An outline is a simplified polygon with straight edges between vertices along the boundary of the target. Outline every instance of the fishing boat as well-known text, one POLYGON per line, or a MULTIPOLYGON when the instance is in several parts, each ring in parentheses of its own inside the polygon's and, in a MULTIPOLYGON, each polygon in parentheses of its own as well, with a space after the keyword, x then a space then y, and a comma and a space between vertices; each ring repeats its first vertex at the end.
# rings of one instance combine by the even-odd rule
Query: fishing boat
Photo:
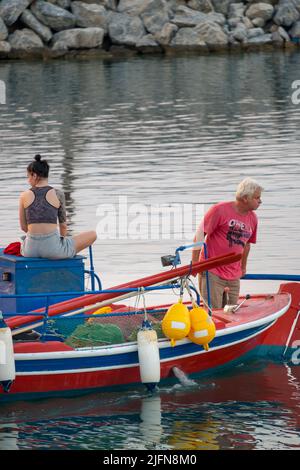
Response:
MULTIPOLYGON (((180 266, 179 251, 190 247, 178 247, 174 257, 162 257, 163 265, 172 267, 159 273, 107 289, 102 289, 101 282, 93 267, 92 254, 90 249, 90 270, 85 269, 83 256, 78 256, 71 260, 49 260, 34 258, 24 258, 0 253, 0 308, 4 317, 0 322, 0 401, 81 394, 96 391, 131 386, 143 382, 150 388, 164 380, 174 380, 179 370, 193 378, 203 373, 212 374, 220 368, 232 366, 249 354, 298 363, 298 350, 300 342, 300 276, 280 276, 286 281, 280 285, 278 292, 241 297, 238 305, 212 311, 208 304, 206 310, 211 313, 204 320, 204 326, 198 328, 193 338, 190 333, 181 338, 176 335, 183 318, 176 318, 170 322, 171 328, 168 334, 163 328, 165 319, 176 305, 188 312, 203 312, 203 306, 192 277, 217 266, 237 261, 240 255, 232 254, 208 259, 192 265, 180 266), (148 305, 148 293, 151 297, 165 290, 174 292, 175 304, 148 305), (96 339, 88 335, 87 342, 79 332, 101 332, 96 339), (91 278, 91 290, 84 290, 85 275, 91 278), (123 302, 131 297, 137 300, 134 307, 123 302), (213 334, 208 340, 205 336, 213 323, 213 334), (107 339, 108 329, 115 340, 107 339), (189 300, 182 300, 185 290, 189 300)), ((278 279, 279 276, 248 276, 249 279, 278 279)))

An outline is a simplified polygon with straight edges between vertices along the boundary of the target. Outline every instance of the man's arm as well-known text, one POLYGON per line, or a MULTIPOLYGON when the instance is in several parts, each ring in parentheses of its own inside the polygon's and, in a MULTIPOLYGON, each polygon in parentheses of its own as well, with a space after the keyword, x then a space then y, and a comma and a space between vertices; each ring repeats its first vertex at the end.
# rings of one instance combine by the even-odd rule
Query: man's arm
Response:
MULTIPOLYGON (((203 242, 205 236, 203 228, 203 220, 202 220, 197 230, 193 241, 194 243, 203 242)), ((193 264, 199 261, 199 259, 201 248, 197 247, 194 247, 192 251, 192 262, 193 264)))
POLYGON ((242 275, 243 277, 246 273, 247 269, 247 261, 250 250, 250 243, 246 243, 243 253, 241 261, 242 275))

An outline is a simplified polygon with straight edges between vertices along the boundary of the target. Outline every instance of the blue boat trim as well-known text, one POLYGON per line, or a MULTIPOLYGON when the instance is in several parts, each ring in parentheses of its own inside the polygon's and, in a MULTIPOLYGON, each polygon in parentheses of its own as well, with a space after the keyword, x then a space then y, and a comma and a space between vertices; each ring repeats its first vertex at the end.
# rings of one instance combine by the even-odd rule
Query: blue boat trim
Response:
MULTIPOLYGON (((37 359, 32 358, 27 360, 19 360, 16 356, 16 374, 44 372, 48 374, 63 371, 67 373, 71 371, 75 372, 84 370, 88 371, 100 369, 109 369, 123 367, 130 367, 138 365, 138 355, 137 351, 133 351, 113 355, 80 357, 70 358, 63 357, 63 352, 61 358, 37 359)), ((212 341, 210 349, 226 347, 246 340, 253 336, 255 336, 273 324, 273 320, 263 325, 227 335, 217 337, 212 341)), ((201 346, 191 342, 187 342, 173 347, 160 348, 160 360, 164 361, 191 355, 199 354, 199 350, 203 350, 203 353, 206 353, 201 346)))

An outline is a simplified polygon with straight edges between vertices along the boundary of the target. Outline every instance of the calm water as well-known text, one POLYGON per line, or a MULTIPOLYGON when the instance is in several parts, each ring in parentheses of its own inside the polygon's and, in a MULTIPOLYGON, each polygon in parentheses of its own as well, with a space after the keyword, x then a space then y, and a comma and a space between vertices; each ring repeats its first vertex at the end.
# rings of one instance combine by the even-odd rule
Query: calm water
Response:
MULTIPOLYGON (((189 243, 202 212, 212 203, 232 198, 238 181, 247 176, 255 177, 265 188, 262 206, 258 212, 260 222, 258 243, 251 251, 248 268, 249 272, 299 273, 300 168, 298 152, 300 136, 300 107, 291 103, 292 81, 300 79, 300 63, 298 54, 271 53, 228 56, 191 57, 174 59, 148 58, 102 62, 0 63, 0 79, 7 83, 7 104, 0 107, 1 246, 17 240, 21 233, 18 227, 18 194, 27 187, 26 166, 36 152, 47 156, 51 165, 51 183, 62 187, 66 193, 71 233, 97 227, 99 237, 94 248, 95 265, 105 287, 160 271, 160 255, 173 253, 177 246, 189 243)), ((141 390, 118 395, 93 395, 88 399, 50 400, 31 404, 5 405, 1 416, 0 447, 25 448, 149 448, 182 449, 211 448, 299 448, 299 372, 282 365, 264 365, 250 370, 250 380, 243 366, 230 375, 197 383, 192 388, 162 389, 155 401, 149 403, 141 390), (141 416, 149 404, 156 409, 157 422, 150 426, 151 435, 141 416)), ((262 286, 250 286, 259 292, 262 286)))
POLYGON ((195 380, 190 386, 177 384, 168 386, 161 386, 158 394, 153 396, 144 395, 142 388, 125 393, 97 393, 78 398, 52 399, 30 402, 20 402, 2 405, 0 424, 0 449, 87 449, 118 450, 131 449, 168 450, 267 449, 300 449, 300 420, 299 411, 300 389, 300 368, 260 362, 250 363, 245 362, 226 374, 216 376, 212 379, 195 380))

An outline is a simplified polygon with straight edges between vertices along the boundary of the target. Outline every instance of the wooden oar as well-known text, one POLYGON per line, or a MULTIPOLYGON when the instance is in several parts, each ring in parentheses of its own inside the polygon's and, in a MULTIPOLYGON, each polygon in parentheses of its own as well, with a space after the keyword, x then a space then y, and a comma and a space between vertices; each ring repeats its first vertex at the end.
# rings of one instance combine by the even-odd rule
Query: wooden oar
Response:
MULTIPOLYGON (((131 288, 147 287, 157 285, 190 274, 194 275, 201 272, 223 265, 229 264, 237 261, 241 259, 241 254, 228 253, 230 254, 211 258, 207 260, 196 263, 191 266, 187 265, 167 271, 136 280, 110 288, 113 290, 131 288)), ((92 305, 94 306, 100 302, 102 306, 102 302, 120 297, 119 293, 113 292, 108 293, 89 294, 78 297, 51 305, 48 310, 48 316, 51 317, 86 307, 92 305)), ((6 320, 7 325, 12 329, 28 324, 36 323, 37 320, 43 319, 43 315, 40 316, 32 315, 27 316, 17 315, 6 320)), ((33 311, 34 313, 45 312, 44 307, 33 311)), ((137 292, 133 293, 129 293, 129 296, 137 295, 137 292)))

